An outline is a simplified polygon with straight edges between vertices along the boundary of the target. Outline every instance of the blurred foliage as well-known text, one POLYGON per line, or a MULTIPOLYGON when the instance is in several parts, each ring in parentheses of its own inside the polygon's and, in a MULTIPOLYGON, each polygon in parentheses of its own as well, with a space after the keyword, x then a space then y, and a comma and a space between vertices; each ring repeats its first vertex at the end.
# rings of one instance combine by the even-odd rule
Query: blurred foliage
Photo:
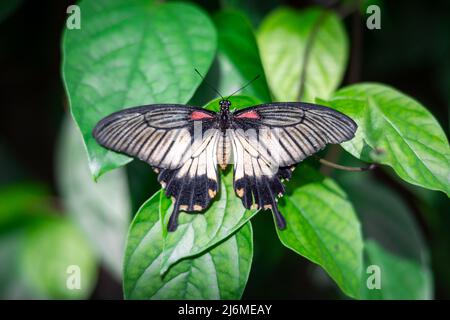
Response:
POLYGON ((79 131, 74 124, 71 118, 67 117, 63 122, 58 148, 57 171, 58 185, 65 208, 85 233, 92 246, 111 272, 119 279, 121 279, 122 259, 130 214, 130 199, 126 175, 123 169, 108 174, 102 179, 95 183, 90 173, 86 158, 86 152, 79 131))
MULTIPOLYGON (((100 262, 116 280, 123 276, 124 296, 129 299, 184 299, 295 298, 426 299, 450 296, 450 246, 448 206, 450 152, 447 140, 450 78, 447 2, 401 4, 378 0, 357 1, 307 1, 303 3, 273 0, 255 1, 193 1, 161 3, 153 0, 86 1, 81 1, 82 30, 63 30, 62 51, 62 72, 73 122, 66 115, 56 147, 42 135, 57 131, 63 108, 49 108, 48 101, 61 106, 62 86, 47 86, 41 96, 23 96, 22 81, 27 81, 32 64, 54 65, 53 72, 44 75, 50 84, 58 81, 57 66, 60 57, 45 54, 51 49, 42 50, 14 74, 8 66, 22 65, 22 38, 31 38, 30 46, 46 44, 56 52, 68 3, 38 5, 14 0, 0 5, 0 34, 5 40, 0 55, 5 60, 6 88, 15 88, 23 104, 1 114, 0 156, 0 192, 0 298, 59 299, 101 297, 110 289, 96 279, 100 262), (275 230, 270 213, 245 211, 232 189, 231 170, 223 173, 219 198, 204 215, 181 215, 179 231, 169 235, 163 227, 171 202, 161 194, 155 175, 145 163, 135 161, 124 168, 107 172, 131 162, 130 158, 100 148, 91 137, 92 126, 110 112, 137 105, 170 102, 200 105, 217 111, 216 94, 193 72, 195 67, 226 97, 258 74, 262 77, 231 100, 236 108, 272 101, 300 100, 326 104, 351 116, 360 125, 355 140, 343 144, 344 150, 333 147, 319 154, 346 165, 360 165, 360 160, 384 164, 372 173, 331 172, 310 159, 298 167, 279 206, 289 224, 285 231, 275 230), (11 31, 25 16, 29 19, 49 12, 54 9, 53 29, 11 31), (373 3, 382 7, 382 30, 365 30, 365 8, 373 3), (368 265, 380 266, 382 274, 382 290, 367 290, 368 265), (67 290, 67 266, 81 266, 81 290, 67 290), (53 149, 56 155, 55 164, 33 154, 53 149), (360 83, 337 90, 342 84, 364 80, 384 82, 399 89, 382 84, 360 83), (34 132, 17 133, 14 124, 21 121, 34 132), (40 106, 36 119, 23 119, 23 113, 36 110, 40 106), (38 167, 51 172, 55 166, 54 178, 36 171, 38 167), (30 143, 30 150, 24 151, 23 142, 30 143), (129 221, 136 212, 125 240, 129 221), (124 271, 120 273, 124 251, 124 271), (424 19, 424 11, 433 13, 424 19)), ((30 78, 27 86, 33 89, 41 81, 42 73, 30 78)), ((14 98, 4 102, 14 104, 14 98)))
POLYGON ((90 297, 96 277, 96 261, 90 248, 83 235, 73 224, 69 219, 61 217, 53 207, 50 196, 45 188, 39 185, 29 184, 20 184, 7 187, 3 187, 0 191, 0 260, 2 264, 0 275, 0 298, 61 299, 77 299, 90 297), (80 289, 69 289, 67 285, 69 266, 76 265, 81 270, 80 289))
POLYGON ((7 0, 9 1, 4 1, 0 2, 0 22, 5 19, 17 9, 20 4, 21 4, 22 0, 7 0))

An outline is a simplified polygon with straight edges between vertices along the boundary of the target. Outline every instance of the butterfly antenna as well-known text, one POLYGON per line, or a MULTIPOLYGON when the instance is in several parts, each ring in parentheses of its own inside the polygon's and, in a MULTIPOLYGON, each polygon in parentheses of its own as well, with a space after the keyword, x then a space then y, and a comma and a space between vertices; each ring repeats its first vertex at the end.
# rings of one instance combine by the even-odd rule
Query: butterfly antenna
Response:
POLYGON ((235 94, 239 92, 247 87, 259 78, 260 78, 260 75, 258 75, 255 77, 246 84, 237 90, 232 93, 232 94, 227 97, 227 99, 228 99, 235 94))
POLYGON ((226 100, 224 98, 217 89, 207 82, 204 76, 195 68, 194 67, 195 72, 200 76, 208 87, 209 87, 219 95, 222 99, 222 100, 226 100))

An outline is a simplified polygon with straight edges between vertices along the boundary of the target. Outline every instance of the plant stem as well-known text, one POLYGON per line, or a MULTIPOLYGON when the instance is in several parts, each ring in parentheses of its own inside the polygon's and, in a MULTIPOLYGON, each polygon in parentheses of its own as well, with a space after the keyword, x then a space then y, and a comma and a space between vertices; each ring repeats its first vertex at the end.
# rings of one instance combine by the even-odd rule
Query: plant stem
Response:
POLYGON ((365 167, 353 167, 340 165, 322 158, 316 157, 319 161, 322 164, 333 168, 342 170, 346 171, 357 172, 367 171, 372 170, 376 168, 376 164, 370 164, 369 166, 365 167))

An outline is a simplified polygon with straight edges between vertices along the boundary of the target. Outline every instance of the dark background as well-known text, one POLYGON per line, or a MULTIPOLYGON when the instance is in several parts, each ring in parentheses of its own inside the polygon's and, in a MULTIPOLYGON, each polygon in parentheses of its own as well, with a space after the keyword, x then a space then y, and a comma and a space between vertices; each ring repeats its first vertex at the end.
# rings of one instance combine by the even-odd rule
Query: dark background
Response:
MULTIPOLYGON (((57 196, 54 170, 55 146, 63 116, 67 111, 60 69, 61 61, 60 42, 67 15, 66 9, 73 1, 29 1, 21 2, 16 10, 0 23, 0 106, 0 156, 9 165, 1 167, 0 186, 23 180, 31 180, 46 183, 57 196)), ((350 64, 343 84, 365 81, 383 82, 413 96, 430 110, 448 134, 450 87, 450 3, 446 1, 378 1, 382 9, 382 30, 368 30, 365 26, 365 13, 355 12, 347 15, 345 22, 350 39, 351 49, 350 64)), ((275 238, 275 232, 263 230, 270 215, 260 214, 255 218, 255 256, 254 263, 244 298, 262 298, 261 290, 265 291, 264 297, 316 298, 337 297, 337 291, 326 286, 316 286, 317 280, 320 276, 310 263, 283 247, 275 238), (280 255, 271 262, 264 259, 264 251, 269 250, 280 255), (273 234, 274 238, 267 237, 266 232, 273 234)), ((424 215, 411 191, 379 169, 374 173, 377 179, 393 187, 408 205, 421 227, 431 251, 437 298, 450 298, 449 269, 449 237, 448 198, 437 192, 430 209, 440 223, 424 215)), ((111 278, 106 271, 101 271, 98 284, 92 298, 122 298, 121 285, 111 278)), ((248 1, 248 6, 261 10, 251 19, 256 23, 261 15, 278 4, 275 0, 263 1, 248 1)), ((297 7, 303 7, 315 4, 337 7, 334 1, 289 1, 284 3, 297 7)), ((217 1, 199 1, 204 8, 212 12, 221 7, 217 1)))

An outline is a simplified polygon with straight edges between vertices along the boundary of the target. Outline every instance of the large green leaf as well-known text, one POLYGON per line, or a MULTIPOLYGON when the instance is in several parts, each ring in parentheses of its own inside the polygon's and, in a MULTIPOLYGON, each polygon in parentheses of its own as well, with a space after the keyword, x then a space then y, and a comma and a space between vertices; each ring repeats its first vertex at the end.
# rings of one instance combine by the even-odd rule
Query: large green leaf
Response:
POLYGON ((362 256, 363 244, 360 223, 345 193, 332 179, 325 177, 303 164, 294 175, 288 186, 288 193, 281 199, 279 208, 286 218, 287 226, 286 230, 277 230, 280 239, 285 246, 324 268, 325 270, 338 285, 344 293, 352 297, 359 297, 360 279, 363 261, 362 256))
POLYGON ((280 8, 268 15, 262 23, 258 32, 258 42, 263 63, 271 90, 276 100, 281 101, 295 101, 299 100, 313 102, 316 97, 326 98, 330 96, 340 83, 345 69, 348 56, 348 40, 342 23, 334 13, 315 8, 299 11, 286 8, 280 8), (307 56, 302 96, 299 98, 304 61, 307 56), (305 55, 308 41, 309 43, 309 55, 305 55))
POLYGON ((126 299, 236 299, 240 298, 245 287, 250 269, 253 251, 251 223, 246 224, 238 231, 206 253, 182 260, 174 266, 164 275, 160 276, 160 267, 163 255, 163 231, 158 214, 160 203, 161 192, 158 192, 144 204, 136 215, 130 227, 124 265, 124 290, 126 299))
POLYGON ((149 0, 100 0, 98 1, 81 1, 80 6, 82 14, 81 30, 65 30, 63 42, 63 75, 73 116, 81 130, 88 152, 91 171, 95 178, 107 171, 128 163, 132 158, 106 150, 96 143, 92 136, 92 129, 99 120, 112 112, 132 106, 155 103, 187 103, 202 80, 194 72, 195 67, 205 74, 214 58, 216 46, 216 34, 213 24, 205 14, 192 4, 182 3, 165 3, 149 0))
POLYGON ((92 246, 103 260, 108 268, 117 278, 121 278, 123 252, 131 214, 130 200, 127 184, 127 178, 123 169, 116 170, 105 175, 96 184, 92 179, 86 159, 86 152, 81 135, 70 116, 64 120, 58 147, 57 170, 57 176, 59 188, 66 211, 70 214, 86 235, 92 246))
POLYGON ((223 11, 214 15, 213 19, 218 32, 218 51, 217 56, 218 62, 218 66, 222 75, 219 80, 218 87, 222 94, 229 95, 240 88, 244 84, 258 75, 262 76, 250 85, 241 91, 242 95, 247 95, 255 97, 264 102, 270 102, 271 98, 261 61, 255 36, 249 21, 244 15, 236 11, 223 11))
MULTIPOLYGON (((363 283, 362 299, 368 299, 431 299, 433 295, 432 293, 433 283, 432 277, 429 269, 425 268, 416 262, 394 255, 386 250, 375 242, 370 240, 365 243, 366 267, 371 266, 377 266, 380 273, 380 289, 369 289, 366 283, 367 280, 363 277, 363 283)), ((374 275, 374 271, 369 268, 369 272, 364 275, 367 277, 374 275)))
POLYGON ((355 138, 351 141, 343 144, 343 147, 353 155, 365 161, 372 161, 373 149, 377 150, 383 154, 376 158, 377 162, 391 166, 402 179, 410 183, 434 190, 440 190, 450 195, 450 148, 445 134, 432 114, 418 102, 410 97, 392 88, 379 84, 365 83, 350 86, 339 90, 329 102, 329 105, 353 118, 359 127, 355 138))

